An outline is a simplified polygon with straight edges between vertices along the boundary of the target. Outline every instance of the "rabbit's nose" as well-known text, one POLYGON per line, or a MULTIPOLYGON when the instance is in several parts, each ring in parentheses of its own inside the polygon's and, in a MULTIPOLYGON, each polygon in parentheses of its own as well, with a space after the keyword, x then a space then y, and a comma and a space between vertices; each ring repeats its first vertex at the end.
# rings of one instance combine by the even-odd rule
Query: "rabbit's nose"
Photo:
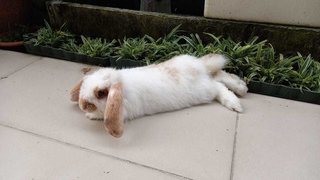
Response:
POLYGON ((92 112, 96 110, 97 108, 95 105, 83 99, 80 99, 79 102, 80 107, 83 111, 88 112, 92 112))

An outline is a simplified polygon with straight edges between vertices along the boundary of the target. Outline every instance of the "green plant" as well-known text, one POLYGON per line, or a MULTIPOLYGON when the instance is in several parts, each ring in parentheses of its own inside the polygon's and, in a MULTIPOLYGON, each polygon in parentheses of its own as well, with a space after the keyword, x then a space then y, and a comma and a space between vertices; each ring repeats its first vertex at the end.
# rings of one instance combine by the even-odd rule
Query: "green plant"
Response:
POLYGON ((68 51, 75 52, 80 54, 85 55, 92 57, 109 57, 112 55, 114 46, 115 44, 115 40, 108 42, 104 39, 98 38, 93 39, 88 37, 88 38, 81 36, 82 44, 81 42, 78 46, 75 40, 71 40, 71 41, 62 45, 61 48, 68 51))
POLYGON ((228 71, 239 75, 248 81, 252 80, 276 84, 280 84, 292 87, 315 91, 320 91, 320 63, 312 59, 310 55, 305 58, 300 54, 289 57, 285 57, 281 54, 277 55, 274 50, 271 44, 268 44, 264 41, 257 42, 258 38, 254 37, 248 43, 236 43, 231 40, 223 40, 221 44, 225 44, 223 51, 224 54, 229 57, 230 61, 227 67, 228 71))
POLYGON ((147 51, 147 55, 145 58, 145 62, 146 60, 148 64, 153 63, 158 63, 164 61, 173 57, 174 56, 185 53, 185 49, 186 45, 181 43, 183 39, 182 37, 178 35, 180 25, 172 29, 168 34, 163 37, 161 37, 156 40, 150 36, 146 35, 143 37, 149 43, 148 45, 149 49, 147 51))
POLYGON ((320 91, 320 63, 313 60, 310 55, 305 58, 304 59, 300 53, 297 54, 295 63, 293 65, 294 69, 289 73, 291 81, 289 82, 289 86, 298 88, 303 89, 318 91, 320 91))
POLYGON ((61 47, 63 43, 64 44, 69 43, 74 37, 74 35, 73 35, 66 30, 66 24, 63 24, 60 28, 59 30, 53 30, 47 21, 45 21, 45 27, 41 28, 35 33, 31 34, 31 36, 27 37, 26 41, 32 43, 37 46, 38 45, 56 47, 61 47))
POLYGON ((79 47, 77 51, 80 54, 87 55, 91 57, 107 57, 111 56, 113 52, 113 48, 115 43, 115 40, 108 42, 104 39, 98 38, 93 39, 84 37, 85 36, 81 36, 82 43, 79 47))
POLYGON ((67 51, 74 52, 78 52, 79 48, 79 45, 77 44, 75 39, 70 39, 67 43, 63 43, 60 48, 65 50, 67 51))
POLYGON ((139 60, 143 60, 145 56, 148 49, 148 43, 145 38, 125 38, 123 41, 119 40, 119 46, 114 49, 116 50, 115 57, 118 59, 126 59, 139 60))
POLYGON ((142 61, 146 62, 146 64, 157 63, 167 60, 176 55, 183 54, 184 49, 184 45, 181 43, 182 37, 178 35, 180 25, 171 30, 168 34, 163 37, 156 39, 146 35, 141 38, 134 38, 124 39, 123 41, 119 41, 120 46, 116 48, 116 59, 130 59, 142 61))
MULTIPOLYGON (((157 63, 162 62, 171 58, 174 56, 181 54, 183 54, 183 46, 177 43, 179 42, 175 41, 171 41, 173 42, 167 41, 157 41, 154 43, 150 43, 148 52, 146 58, 145 56, 145 60, 151 63, 157 63)), ((162 39, 157 39, 160 40, 162 39)))
POLYGON ((219 49, 214 46, 213 44, 209 44, 207 45, 203 43, 199 35, 197 34, 191 34, 188 36, 182 36, 182 37, 186 43, 185 53, 193 55, 199 57, 209 53, 217 53, 219 49))

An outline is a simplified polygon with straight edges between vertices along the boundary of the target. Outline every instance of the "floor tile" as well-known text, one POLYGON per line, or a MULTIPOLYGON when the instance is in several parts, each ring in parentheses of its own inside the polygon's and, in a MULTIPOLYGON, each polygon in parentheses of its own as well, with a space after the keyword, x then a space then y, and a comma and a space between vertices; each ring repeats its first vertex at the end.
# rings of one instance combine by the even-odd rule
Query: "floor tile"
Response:
POLYGON ((61 179, 69 180, 74 179, 93 179, 97 180, 102 179, 128 180, 135 179, 143 179, 147 180, 151 179, 160 180, 164 180, 182 179, 172 175, 163 173, 161 172, 111 158, 97 153, 63 144, 24 132, 6 127, 0 126, 0 140, 1 144, 0 153, 0 179, 8 179, 12 180, 17 179, 61 179))
POLYGON ((4 78, 18 70, 30 64, 35 61, 40 60, 41 57, 37 56, 30 55, 28 54, 15 52, 3 50, 0 50, 0 75, 1 79, 4 78))
POLYGON ((68 91, 82 76, 80 70, 84 65, 45 58, 41 61, 37 62, 0 82, 0 93, 2 101, 0 101, 0 123, 33 132, 65 142, 74 144, 117 157, 177 174, 186 177, 196 179, 229 179, 236 118, 236 113, 230 111, 216 103, 186 109, 175 112, 165 113, 133 120, 126 124, 124 136, 119 139, 113 138, 105 132, 101 121, 89 121, 75 104, 69 101, 68 91))
POLYGON ((247 108, 247 112, 239 115, 239 122, 237 134, 237 139, 234 166, 234 180, 244 180, 251 179, 268 180, 272 179, 277 180, 302 180, 300 179, 316 180, 320 179, 320 106, 317 105, 282 99, 259 95, 251 94, 242 101, 247 108))

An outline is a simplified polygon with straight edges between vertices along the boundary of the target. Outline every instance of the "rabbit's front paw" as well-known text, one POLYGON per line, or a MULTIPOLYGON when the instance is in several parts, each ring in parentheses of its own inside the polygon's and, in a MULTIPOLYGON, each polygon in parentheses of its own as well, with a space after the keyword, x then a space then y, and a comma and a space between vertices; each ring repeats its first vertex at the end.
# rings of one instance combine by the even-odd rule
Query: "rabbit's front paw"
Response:
POLYGON ((124 129, 123 130, 123 125, 119 123, 108 122, 108 120, 106 124, 105 123, 105 128, 110 134, 111 135, 114 137, 118 138, 122 136, 124 129))
POLYGON ((86 113, 85 115, 88 119, 93 120, 103 120, 103 116, 95 113, 86 113))

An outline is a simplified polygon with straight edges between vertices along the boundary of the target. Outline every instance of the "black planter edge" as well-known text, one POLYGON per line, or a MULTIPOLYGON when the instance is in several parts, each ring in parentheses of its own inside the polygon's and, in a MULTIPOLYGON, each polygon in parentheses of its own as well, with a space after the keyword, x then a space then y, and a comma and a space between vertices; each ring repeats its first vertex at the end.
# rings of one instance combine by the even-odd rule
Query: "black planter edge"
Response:
POLYGON ((130 59, 112 59, 111 62, 111 66, 117 68, 117 69, 130 68, 145 66, 148 65, 145 62, 132 60, 130 59))
POLYGON ((81 63, 106 67, 110 67, 110 58, 90 57, 91 56, 82 55, 75 53, 56 48, 49 47, 40 45, 36 46, 30 43, 24 42, 24 48, 25 46, 27 52, 31 54, 40 55, 45 57, 49 57, 59 59, 61 59, 73 62, 81 63))
POLYGON ((310 103, 315 104, 319 104, 320 106, 320 92, 311 91, 305 90, 301 90, 297 88, 292 88, 287 86, 263 82, 255 81, 250 81, 248 84, 249 92, 254 93, 271 96, 276 97, 293 100, 310 103))

